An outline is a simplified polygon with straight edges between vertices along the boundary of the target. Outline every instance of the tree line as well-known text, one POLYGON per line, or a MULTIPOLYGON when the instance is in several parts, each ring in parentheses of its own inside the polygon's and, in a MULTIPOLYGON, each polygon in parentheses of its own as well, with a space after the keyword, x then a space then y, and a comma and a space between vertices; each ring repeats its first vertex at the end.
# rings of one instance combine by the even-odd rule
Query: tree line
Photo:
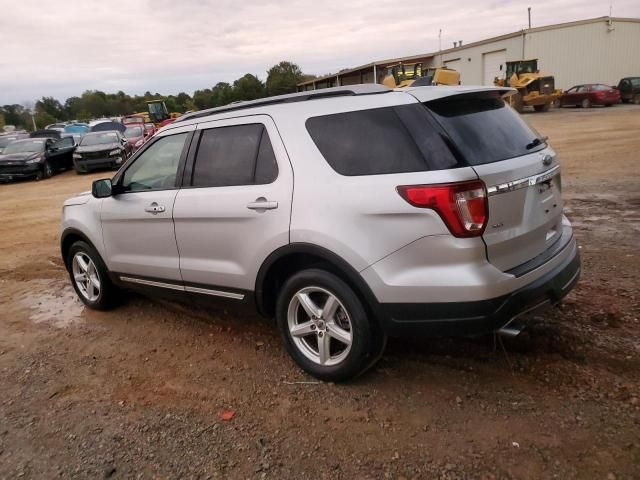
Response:
POLYGON ((32 130, 34 119, 37 129, 52 123, 71 120, 86 121, 95 118, 120 116, 147 111, 146 101, 160 98, 164 99, 169 112, 185 112, 191 110, 198 110, 225 105, 235 101, 258 99, 262 97, 296 92, 296 84, 314 77, 303 73, 298 65, 288 61, 283 61, 268 69, 266 82, 262 82, 257 76, 248 73, 231 83, 219 82, 211 88, 195 91, 192 96, 184 92, 173 95, 164 95, 147 91, 144 95, 129 95, 121 91, 114 93, 107 93, 97 90, 87 90, 80 96, 70 97, 63 103, 52 97, 41 97, 31 109, 18 104, 0 106, 0 129, 4 124, 32 130))

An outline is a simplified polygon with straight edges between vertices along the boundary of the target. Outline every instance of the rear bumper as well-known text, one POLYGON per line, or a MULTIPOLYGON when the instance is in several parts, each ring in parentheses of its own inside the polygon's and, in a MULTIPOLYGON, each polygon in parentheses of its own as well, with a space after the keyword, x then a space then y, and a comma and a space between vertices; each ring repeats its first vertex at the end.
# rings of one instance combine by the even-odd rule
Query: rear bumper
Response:
POLYGON ((468 302, 424 303, 381 303, 383 327, 390 336, 426 335, 432 336, 472 335, 492 332, 500 329, 517 316, 543 305, 557 303, 572 290, 578 281, 581 267, 576 241, 572 238, 570 247, 571 251, 563 261, 553 269, 529 284, 509 294, 492 299, 468 302))

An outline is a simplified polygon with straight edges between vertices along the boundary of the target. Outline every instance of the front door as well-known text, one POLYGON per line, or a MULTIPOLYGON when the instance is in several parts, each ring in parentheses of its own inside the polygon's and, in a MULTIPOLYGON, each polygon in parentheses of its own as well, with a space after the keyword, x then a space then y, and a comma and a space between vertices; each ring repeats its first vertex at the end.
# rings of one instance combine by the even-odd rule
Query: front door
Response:
POLYGON ((211 295, 232 296, 225 289, 253 290, 258 269, 267 256, 279 247, 288 244, 293 181, 293 174, 286 152, 273 122, 267 115, 254 116, 199 124, 193 143, 198 145, 193 164, 186 167, 192 178, 184 183, 192 186, 180 190, 176 198, 174 213, 176 236, 180 253, 180 268, 186 287, 201 288, 211 295))
POLYGON ((186 156, 190 131, 195 127, 185 127, 184 129, 172 130, 159 137, 147 146, 123 172, 119 172, 114 180, 117 194, 103 200, 101 215, 107 265, 112 272, 150 278, 164 279, 180 282, 179 260, 173 224, 173 209, 174 201, 179 190, 177 178, 180 164, 186 156))

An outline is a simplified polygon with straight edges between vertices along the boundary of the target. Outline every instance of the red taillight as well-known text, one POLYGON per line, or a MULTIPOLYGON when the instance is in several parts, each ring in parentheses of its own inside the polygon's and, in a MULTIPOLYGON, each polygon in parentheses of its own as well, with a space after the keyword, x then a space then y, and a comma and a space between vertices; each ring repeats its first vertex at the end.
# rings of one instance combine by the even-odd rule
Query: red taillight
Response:
POLYGON ((486 187, 481 180, 454 183, 429 185, 418 185, 398 186, 397 191, 407 202, 416 207, 432 209, 438 213, 453 235, 457 237, 467 237, 480 236, 484 231, 488 218, 488 209, 486 187))

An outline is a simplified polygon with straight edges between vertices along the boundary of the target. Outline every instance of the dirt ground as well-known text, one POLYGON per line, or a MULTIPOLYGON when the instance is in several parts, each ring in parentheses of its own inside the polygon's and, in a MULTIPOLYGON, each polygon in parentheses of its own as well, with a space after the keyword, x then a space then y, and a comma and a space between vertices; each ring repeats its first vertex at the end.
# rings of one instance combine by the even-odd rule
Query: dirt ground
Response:
POLYGON ((347 385, 320 383, 302 373, 285 354, 272 322, 225 303, 208 309, 131 295, 123 306, 107 313, 88 311, 76 300, 59 256, 58 231, 63 198, 89 188, 92 179, 109 176, 109 172, 80 176, 70 171, 45 181, 0 185, 0 478, 62 478, 421 479, 640 479, 640 212, 640 106, 619 106, 588 110, 564 109, 524 117, 549 139, 561 158, 566 209, 579 240, 583 264, 582 280, 562 306, 532 318, 531 328, 517 338, 495 344, 493 337, 469 339, 392 340, 382 361, 369 373, 347 385), (235 411, 232 420, 221 420, 222 412, 235 411))

